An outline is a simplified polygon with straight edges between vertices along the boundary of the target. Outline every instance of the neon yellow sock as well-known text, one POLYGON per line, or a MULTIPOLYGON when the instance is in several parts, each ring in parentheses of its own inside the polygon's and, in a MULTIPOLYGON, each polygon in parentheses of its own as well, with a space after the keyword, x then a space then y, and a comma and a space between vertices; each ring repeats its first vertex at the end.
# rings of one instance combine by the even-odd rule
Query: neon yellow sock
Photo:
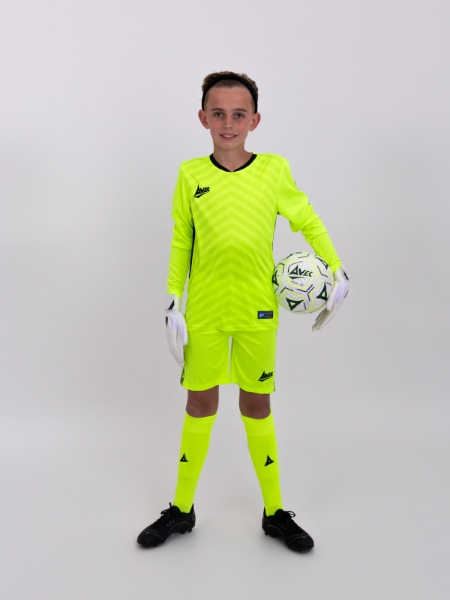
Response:
POLYGON ((216 415, 198 418, 193 417, 186 413, 183 427, 180 454, 180 459, 178 471, 178 476, 175 497, 173 504, 179 508, 181 512, 190 512, 193 502, 196 488, 205 459, 208 451, 211 433, 213 425, 216 415))
POLYGON ((261 419, 255 419, 241 415, 246 430, 249 450, 254 467, 260 484, 267 516, 273 515, 277 509, 282 508, 282 503, 279 474, 277 445, 276 441, 275 428, 272 412, 267 418, 261 419))

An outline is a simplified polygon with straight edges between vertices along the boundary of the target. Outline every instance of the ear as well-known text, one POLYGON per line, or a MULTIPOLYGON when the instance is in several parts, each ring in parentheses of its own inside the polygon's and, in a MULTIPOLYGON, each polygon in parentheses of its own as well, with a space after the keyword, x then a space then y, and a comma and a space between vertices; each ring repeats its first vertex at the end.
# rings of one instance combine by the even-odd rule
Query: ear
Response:
POLYGON ((205 111, 201 109, 202 110, 199 110, 198 116, 201 123, 206 129, 210 129, 207 119, 205 111))
POLYGON ((259 124, 261 120, 261 116, 260 113, 254 113, 252 120, 251 127, 250 125, 249 131, 253 131, 259 124))

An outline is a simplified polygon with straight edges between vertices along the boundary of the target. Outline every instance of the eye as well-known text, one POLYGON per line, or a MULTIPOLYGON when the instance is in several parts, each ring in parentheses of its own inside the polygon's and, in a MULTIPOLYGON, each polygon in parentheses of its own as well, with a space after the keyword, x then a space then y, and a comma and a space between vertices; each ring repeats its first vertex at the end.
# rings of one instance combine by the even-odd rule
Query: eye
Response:
POLYGON ((213 113, 214 118, 215 117, 220 117, 218 118, 222 117, 222 113, 220 112, 217 112, 213 113))
POLYGON ((235 115, 237 119, 240 119, 244 118, 244 114, 240 113, 236 113, 236 115, 235 115))

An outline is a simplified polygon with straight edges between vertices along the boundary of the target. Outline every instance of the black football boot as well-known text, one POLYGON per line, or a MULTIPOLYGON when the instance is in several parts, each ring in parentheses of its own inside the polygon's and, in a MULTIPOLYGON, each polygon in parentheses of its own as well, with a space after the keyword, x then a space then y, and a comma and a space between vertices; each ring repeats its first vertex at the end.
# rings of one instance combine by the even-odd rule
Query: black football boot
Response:
POLYGON ((266 535, 273 537, 282 537, 288 548, 297 551, 305 551, 309 550, 314 546, 314 542, 310 535, 306 532, 294 522, 295 513, 291 511, 285 511, 279 508, 273 516, 267 516, 264 508, 262 523, 262 527, 266 535))
POLYGON ((196 518, 193 505, 189 513, 181 512, 179 508, 170 503, 169 508, 161 511, 161 517, 142 531, 137 538, 137 543, 145 547, 154 547, 164 543, 171 534, 178 532, 182 534, 187 532, 191 532, 195 524, 196 518))

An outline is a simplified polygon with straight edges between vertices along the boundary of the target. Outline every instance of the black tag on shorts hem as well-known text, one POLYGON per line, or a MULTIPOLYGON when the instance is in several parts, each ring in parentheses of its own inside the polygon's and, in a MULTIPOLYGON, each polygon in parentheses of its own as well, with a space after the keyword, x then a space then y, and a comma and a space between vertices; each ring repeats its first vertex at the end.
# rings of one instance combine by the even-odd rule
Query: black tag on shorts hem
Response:
POLYGON ((273 311, 258 311, 258 319, 272 319, 273 317, 273 311))

